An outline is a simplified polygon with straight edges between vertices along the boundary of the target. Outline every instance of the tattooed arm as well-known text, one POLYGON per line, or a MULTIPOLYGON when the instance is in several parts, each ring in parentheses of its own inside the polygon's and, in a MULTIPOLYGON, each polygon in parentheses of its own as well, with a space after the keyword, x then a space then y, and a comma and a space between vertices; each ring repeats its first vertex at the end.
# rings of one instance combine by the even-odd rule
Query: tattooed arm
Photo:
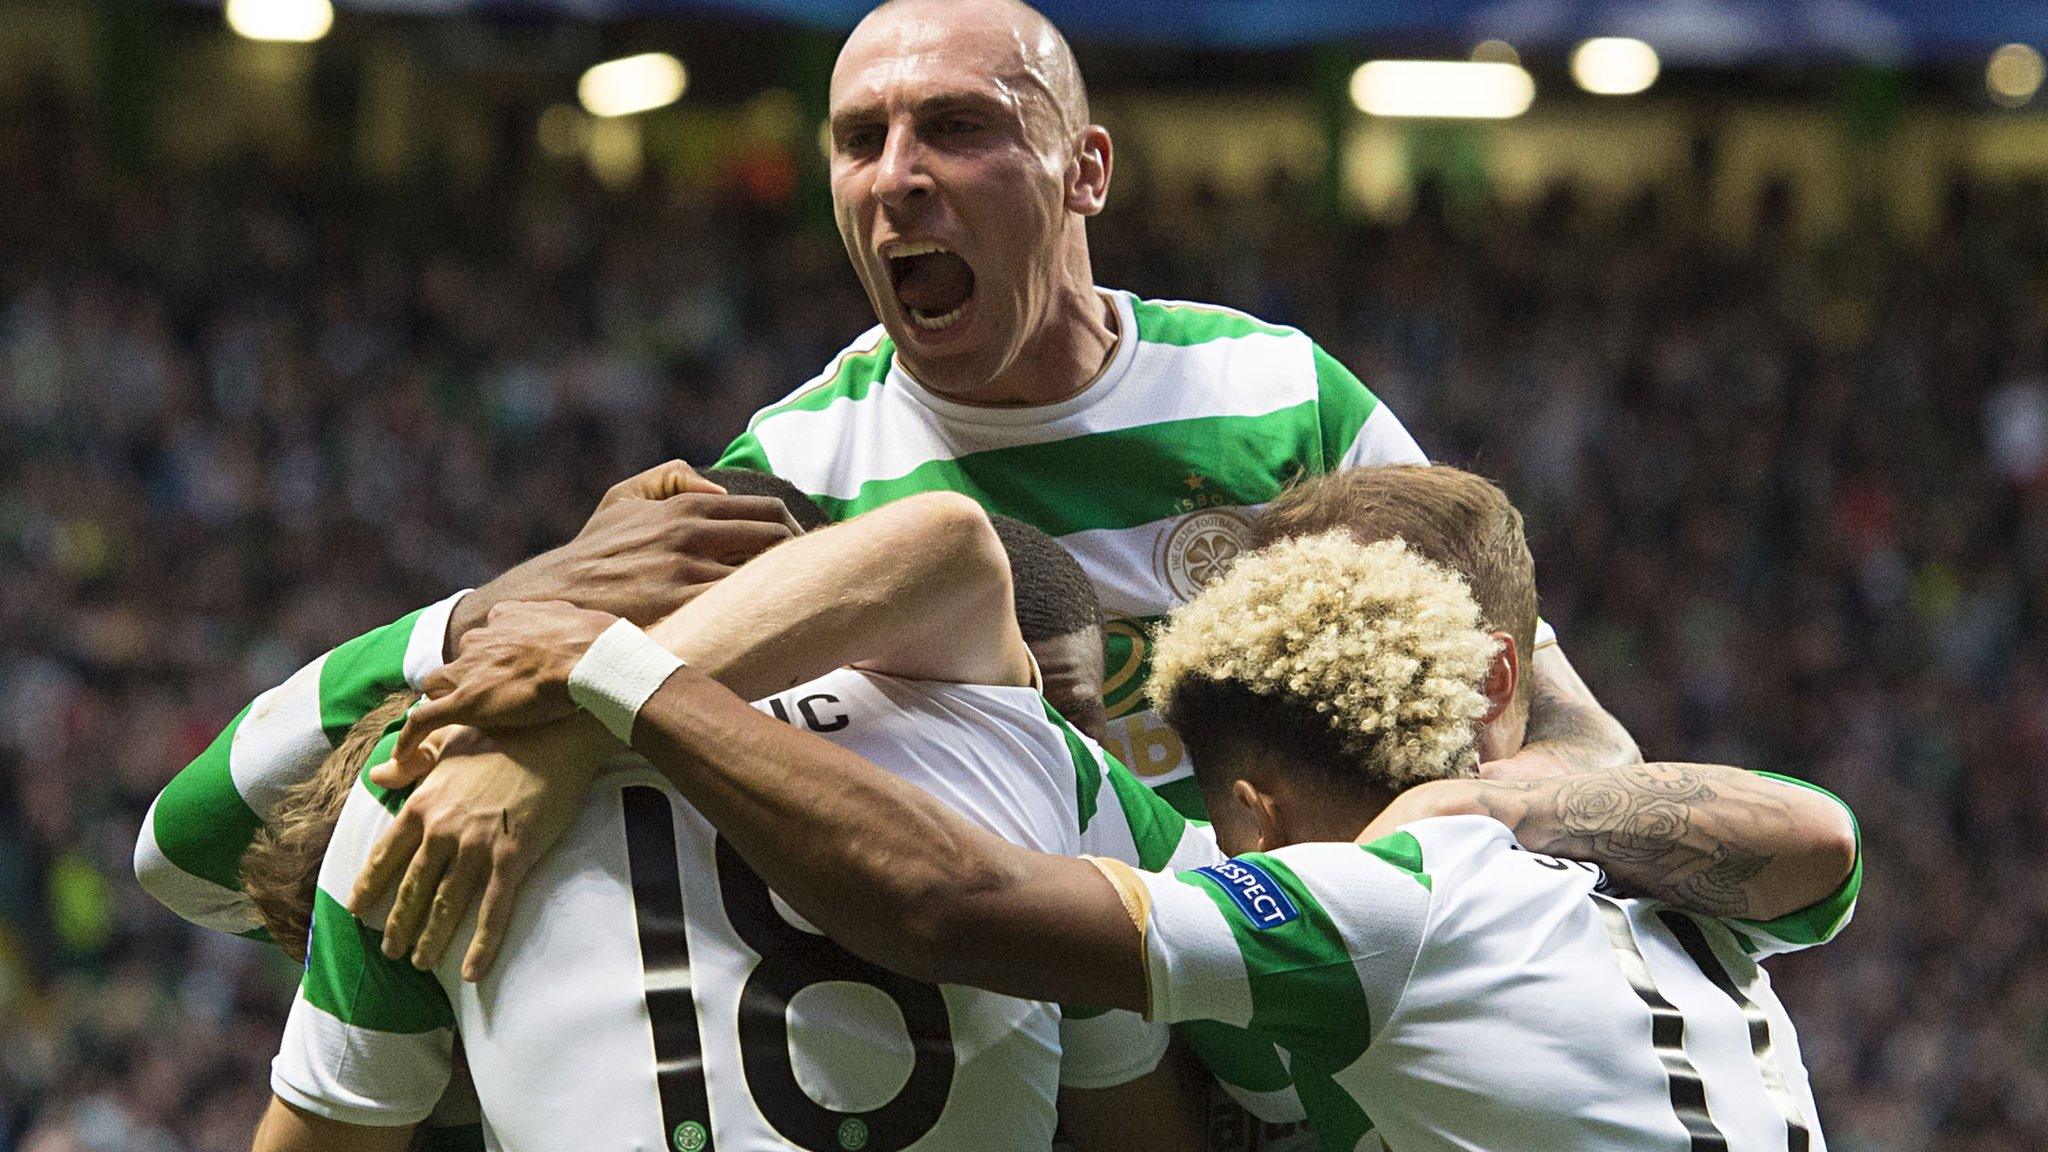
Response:
POLYGON ((1714 916, 1767 921, 1825 900, 1846 881, 1856 862, 1856 832, 1846 806, 1825 792, 1735 768, 1661 762, 1534 780, 1451 780, 1423 785, 1401 794, 1366 833, 1373 838, 1412 820, 1438 815, 1479 814, 1501 820, 1529 850, 1599 863, 1620 889, 1714 916))

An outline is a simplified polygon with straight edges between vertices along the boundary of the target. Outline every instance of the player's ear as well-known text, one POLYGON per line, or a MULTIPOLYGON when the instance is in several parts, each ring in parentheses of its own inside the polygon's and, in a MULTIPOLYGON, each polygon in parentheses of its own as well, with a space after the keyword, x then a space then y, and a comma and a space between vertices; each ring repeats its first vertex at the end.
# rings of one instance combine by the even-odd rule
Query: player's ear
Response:
POLYGON ((1272 850, 1288 843, 1272 796, 1241 777, 1233 783, 1231 790, 1232 800, 1246 809, 1255 831, 1254 843, 1249 850, 1263 852, 1272 850))
POLYGON ((1496 643, 1496 651, 1489 665, 1483 688, 1488 706, 1481 723, 1490 723, 1506 713, 1514 701, 1522 673, 1517 647, 1512 636, 1504 631, 1496 631, 1491 634, 1496 643))
POLYGON ((1113 148, 1107 129, 1099 125, 1089 125, 1076 138, 1069 166, 1066 201, 1068 210, 1085 217, 1097 216, 1105 207, 1111 177, 1113 148))

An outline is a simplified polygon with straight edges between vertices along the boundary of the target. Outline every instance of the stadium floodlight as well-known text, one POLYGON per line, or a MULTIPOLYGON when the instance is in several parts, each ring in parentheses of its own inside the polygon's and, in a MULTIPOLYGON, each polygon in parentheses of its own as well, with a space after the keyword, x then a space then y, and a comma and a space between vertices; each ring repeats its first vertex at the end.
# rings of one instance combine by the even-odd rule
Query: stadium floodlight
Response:
POLYGON ((2018 107, 2032 100, 2048 75, 2048 65, 2039 51, 2026 44, 2012 43, 2001 46, 1992 55, 1986 69, 1986 85, 1993 101, 2005 107, 2018 107))
POLYGON ((1424 60, 1374 60, 1359 67, 1351 78, 1350 93, 1355 105, 1366 114, 1384 117, 1507 119, 1521 115, 1531 105, 1535 92, 1534 80, 1525 69, 1509 63, 1424 60))
POLYGON ((250 40, 306 43, 319 40, 328 34, 333 24, 334 10, 330 0, 226 0, 223 11, 227 24, 237 34, 250 40))
POLYGON ((577 93, 584 109, 594 116, 605 118, 618 117, 663 107, 679 99, 687 86, 687 72, 681 61, 666 53, 647 53, 595 65, 582 75, 577 93))
POLYGON ((1587 92, 1600 95, 1632 95, 1648 89, 1660 74, 1660 61, 1654 49, 1646 42, 1631 38, 1603 37, 1586 40, 1576 49, 1571 60, 1571 72, 1578 85, 1587 92))

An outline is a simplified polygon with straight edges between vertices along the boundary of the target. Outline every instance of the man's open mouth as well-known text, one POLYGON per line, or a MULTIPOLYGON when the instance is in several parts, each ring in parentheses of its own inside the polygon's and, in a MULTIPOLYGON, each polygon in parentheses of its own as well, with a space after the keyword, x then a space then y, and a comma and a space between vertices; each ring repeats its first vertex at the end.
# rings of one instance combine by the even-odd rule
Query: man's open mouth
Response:
POLYGON ((884 251, 898 301, 914 325, 924 331, 937 333, 950 328, 962 319, 974 293, 975 277, 972 269, 964 259, 940 245, 922 242, 890 244, 884 251))

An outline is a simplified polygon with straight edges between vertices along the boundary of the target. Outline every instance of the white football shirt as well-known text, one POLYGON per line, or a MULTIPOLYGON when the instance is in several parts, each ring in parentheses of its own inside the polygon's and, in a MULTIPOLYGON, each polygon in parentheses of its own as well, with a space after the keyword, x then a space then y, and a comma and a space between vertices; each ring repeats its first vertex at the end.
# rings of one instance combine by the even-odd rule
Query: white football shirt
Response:
POLYGON ((1590 1152, 1824 1149, 1794 1029, 1756 959, 1830 938, 1851 915, 1861 864, 1833 899, 1770 925, 1694 916, 1655 902, 1606 894, 1599 868, 1523 851, 1498 821, 1468 815, 1419 821, 1373 844, 1304 843, 1175 875, 1102 865, 1143 919, 1152 1017, 1168 1021, 1217 1020, 1246 1029, 1286 1049, 1296 1090, 1325 1147, 1402 1149, 1551 1148, 1590 1152))

